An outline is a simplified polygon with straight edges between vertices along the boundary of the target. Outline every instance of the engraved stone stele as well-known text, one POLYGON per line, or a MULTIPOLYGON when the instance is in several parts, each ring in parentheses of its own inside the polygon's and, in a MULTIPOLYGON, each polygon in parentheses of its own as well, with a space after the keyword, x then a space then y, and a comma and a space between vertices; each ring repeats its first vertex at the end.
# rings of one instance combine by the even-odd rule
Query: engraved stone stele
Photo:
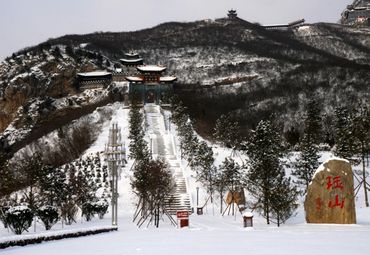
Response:
POLYGON ((332 158, 323 163, 316 171, 309 186, 304 204, 306 215, 306 219, 307 223, 321 223, 344 224, 356 224, 356 216, 355 205, 354 188, 353 173, 350 163, 346 160, 338 158, 332 158))

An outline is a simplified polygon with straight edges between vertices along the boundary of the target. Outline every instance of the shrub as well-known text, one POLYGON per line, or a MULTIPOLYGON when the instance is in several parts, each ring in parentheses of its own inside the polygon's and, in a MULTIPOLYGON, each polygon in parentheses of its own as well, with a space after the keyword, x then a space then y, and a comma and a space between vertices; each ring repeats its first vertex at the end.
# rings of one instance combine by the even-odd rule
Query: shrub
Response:
POLYGON ((107 201, 103 200, 96 202, 95 205, 95 212, 98 214, 99 218, 99 219, 103 219, 104 215, 106 214, 108 210, 108 206, 109 206, 107 201))
POLYGON ((57 223, 60 217, 59 218, 58 210, 56 207, 50 206, 43 206, 37 210, 37 214, 39 218, 40 218, 44 225, 46 230, 50 230, 53 225, 57 223))
POLYGON ((31 225, 33 220, 33 216, 34 216, 31 210, 31 209, 26 206, 17 206, 9 208, 5 214, 5 220, 7 225, 15 234, 19 235, 21 234, 28 229, 31 225))
POLYGON ((6 228, 8 227, 6 220, 6 213, 9 209, 11 207, 5 206, 1 206, 0 209, 0 221, 2 221, 5 229, 6 228))
POLYGON ((94 216, 95 212, 95 204, 91 202, 87 202, 82 205, 82 215, 85 216, 86 220, 86 221, 90 221, 94 216))
POLYGON ((74 202, 70 201, 69 202, 62 204, 61 211, 61 216, 66 223, 66 225, 70 225, 74 222, 76 222, 76 218, 78 210, 78 208, 74 202))
POLYGON ((95 214, 98 214, 99 218, 99 219, 103 219, 104 215, 107 213, 108 209, 108 202, 104 200, 101 200, 97 202, 87 202, 83 204, 82 209, 82 215, 84 215, 87 221, 89 221, 93 218, 95 214))

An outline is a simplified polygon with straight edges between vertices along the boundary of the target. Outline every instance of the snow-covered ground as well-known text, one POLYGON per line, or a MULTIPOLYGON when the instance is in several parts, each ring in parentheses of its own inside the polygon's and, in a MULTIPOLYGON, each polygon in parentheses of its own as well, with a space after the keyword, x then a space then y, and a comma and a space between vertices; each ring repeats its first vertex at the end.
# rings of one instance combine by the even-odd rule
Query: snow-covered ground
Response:
MULTIPOLYGON (((139 254, 210 254, 214 255, 227 253, 232 254, 279 254, 284 255, 295 254, 324 254, 328 255, 353 254, 370 254, 370 247, 368 241, 370 234, 370 209, 364 207, 363 194, 362 189, 356 202, 358 225, 306 224, 302 205, 297 211, 297 214, 279 228, 274 225, 267 225, 264 219, 255 213, 253 228, 243 228, 241 215, 221 217, 217 198, 214 205, 209 204, 205 208, 204 215, 191 214, 190 219, 190 227, 182 229, 175 228, 166 220, 160 223, 160 229, 144 225, 140 230, 132 220, 136 198, 131 192, 130 181, 132 161, 129 160, 128 164, 124 167, 119 185, 119 231, 80 238, 48 242, 41 244, 19 247, 8 248, 0 252, 3 255, 17 254, 21 255, 86 254, 92 255, 139 254)), ((112 106, 114 112, 111 120, 105 123, 96 142, 85 154, 88 154, 104 150, 104 146, 107 141, 109 128, 112 122, 117 122, 122 130, 122 138, 127 141, 128 131, 128 117, 129 109, 117 103, 112 106)), ((187 180, 187 186, 193 201, 193 207, 196 200, 196 187, 200 187, 199 205, 203 205, 207 197, 200 184, 195 181, 194 174, 183 161, 184 169, 184 175, 187 180)), ((71 226, 64 226, 64 230, 98 226, 105 226, 111 223, 109 213, 104 220, 94 219, 90 222, 81 222, 81 220, 71 226)), ((215 146, 216 164, 220 164, 225 156, 229 156, 231 151, 215 146)), ((11 233, 0 227, 0 241, 9 238, 13 238, 11 233)), ((58 223, 51 231, 63 231, 58 223)), ((330 157, 330 153, 323 153, 322 160, 330 157)), ((42 227, 38 225, 37 230, 38 234, 42 233, 42 227)), ((176 128, 172 126, 171 131, 175 135, 176 128)), ((158 125, 164 129, 166 125, 158 125)), ((165 134, 165 129, 159 131, 165 134)), ((33 234, 31 228, 29 235, 33 234)), ((176 138, 174 143, 178 145, 176 138)))
POLYGON ((2 255, 8 254, 17 255, 25 254, 29 255, 90 254, 98 255, 147 254, 153 255, 168 254, 213 254, 251 254, 255 255, 264 254, 279 254, 284 255, 295 254, 325 254, 329 255, 348 254, 369 254, 369 247, 368 242, 370 231, 370 221, 366 224, 345 226, 333 225, 293 224, 285 225, 279 228, 272 226, 268 227, 257 219, 254 229, 243 229, 239 216, 236 222, 233 217, 224 217, 207 215, 199 216, 193 214, 190 218, 190 227, 186 229, 177 229, 163 224, 159 229, 152 228, 148 229, 139 229, 132 223, 130 215, 119 218, 119 231, 115 232, 86 237, 49 242, 30 246, 9 248, 1 251, 2 255))

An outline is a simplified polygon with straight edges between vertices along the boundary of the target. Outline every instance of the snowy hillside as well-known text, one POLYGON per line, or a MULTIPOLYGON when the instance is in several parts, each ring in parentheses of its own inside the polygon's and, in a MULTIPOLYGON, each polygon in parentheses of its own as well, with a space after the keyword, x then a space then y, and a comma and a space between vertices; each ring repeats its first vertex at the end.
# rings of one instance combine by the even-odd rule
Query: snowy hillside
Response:
MULTIPOLYGON (((168 73, 176 75, 178 79, 175 92, 189 108, 199 131, 204 135, 209 135, 215 121, 222 113, 231 113, 243 126, 243 130, 247 131, 255 127, 258 121, 272 114, 277 114, 285 125, 284 131, 294 128, 299 128, 302 114, 302 107, 310 98, 315 97, 325 105, 323 111, 331 119, 335 105, 354 105, 361 98, 368 104, 369 92, 368 88, 370 55, 369 28, 352 28, 339 25, 322 23, 305 25, 290 31, 268 31, 259 26, 240 19, 231 21, 224 18, 212 21, 200 21, 185 23, 171 22, 140 31, 116 33, 96 33, 84 35, 66 35, 26 49, 6 59, 0 66, 0 94, 4 100, 0 101, 0 131, 4 131, 15 118, 19 109, 32 99, 47 96, 54 98, 68 97, 77 93, 75 81, 75 74, 80 71, 86 71, 110 69, 118 65, 125 52, 133 49, 140 53, 146 64, 161 64, 167 67, 168 73)), ((0 139, 0 145, 7 142, 0 139)))
MULTIPOLYGON (((58 254, 62 251, 67 254, 79 254, 83 251, 89 254, 168 254, 175 252, 179 254, 222 254, 226 252, 240 253, 240 251, 256 254, 278 254, 284 255, 321 253, 330 254, 365 254, 369 251, 367 240, 370 230, 369 208, 365 208, 361 189, 356 202, 358 225, 326 225, 306 224, 302 203, 298 209, 297 214, 279 229, 274 225, 266 225, 265 219, 256 213, 254 215, 254 227, 248 229, 242 228, 242 216, 238 213, 234 216, 221 216, 219 212, 219 205, 216 198, 214 205, 208 204, 204 209, 204 215, 191 214, 190 219, 190 227, 183 229, 174 228, 165 218, 159 229, 152 227, 137 228, 136 224, 132 222, 132 218, 137 200, 131 189, 130 180, 132 173, 131 169, 133 162, 130 158, 122 171, 121 178, 119 182, 119 231, 95 236, 64 240, 23 247, 7 248, 1 254, 58 254)), ((171 123, 171 129, 164 117, 160 119, 161 113, 156 111, 157 106, 148 106, 146 110, 147 124, 147 131, 145 139, 153 145, 151 149, 155 155, 163 152, 170 160, 175 155, 180 155, 178 139, 175 126, 171 123), (168 147, 167 143, 178 146, 168 147)), ((111 120, 106 120, 101 124, 96 141, 85 153, 83 157, 103 151, 108 139, 109 129, 112 123, 117 123, 122 131, 122 137, 128 150, 128 108, 119 103, 110 106, 112 114, 111 120)), ((192 206, 196 206, 196 188, 200 187, 199 205, 205 203, 207 197, 201 184, 196 181, 195 173, 188 167, 186 161, 182 161, 180 165, 187 184, 187 192, 191 196, 192 206)), ((51 232, 63 232, 86 228, 110 225, 110 213, 102 220, 94 219, 90 222, 79 221, 71 226, 56 225, 51 232)), ((231 155, 230 150, 213 145, 213 149, 216 156, 216 164, 221 163, 224 158, 231 155)), ((14 237, 1 226, 0 231, 0 242, 14 237)), ((319 161, 323 161, 332 155, 325 151, 319 161)), ((40 222, 37 226, 37 233, 42 235, 43 231, 40 222)), ((293 154, 286 161, 294 161, 297 154, 293 154)), ((236 154, 236 160, 241 161, 240 155, 245 161, 244 155, 236 154)), ((35 235, 30 228, 30 232, 26 235, 35 235)), ((290 175, 290 168, 285 171, 290 175)), ((300 203, 304 202, 302 197, 300 203)))

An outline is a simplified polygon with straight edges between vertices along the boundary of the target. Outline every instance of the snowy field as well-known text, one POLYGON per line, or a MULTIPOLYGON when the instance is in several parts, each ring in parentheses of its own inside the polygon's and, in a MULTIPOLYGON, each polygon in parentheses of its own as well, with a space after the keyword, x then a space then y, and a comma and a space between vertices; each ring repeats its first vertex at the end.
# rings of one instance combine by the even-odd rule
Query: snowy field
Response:
MULTIPOLYGON (((370 221, 361 224, 344 226, 340 225, 310 225, 303 223, 283 225, 279 228, 273 226, 267 227, 262 219, 256 219, 254 229, 243 229, 239 215, 235 221, 234 217, 224 217, 208 215, 199 216, 193 214, 190 218, 190 227, 186 229, 176 229, 165 224, 156 229, 152 227, 139 229, 131 221, 131 216, 119 218, 119 231, 105 234, 50 242, 22 247, 9 248, 2 250, 0 254, 29 255, 89 254, 93 255, 152 254, 156 255, 165 254, 210 254, 214 255, 223 254, 277 254, 285 255, 294 254, 324 254, 328 255, 349 254, 369 254, 370 250, 368 242, 370 234, 370 221)), ((366 209, 367 219, 370 211, 366 209)))
MULTIPOLYGON (((297 210, 297 214, 279 228, 274 225, 267 225, 264 219, 255 213, 253 228, 243 228, 242 218, 239 213, 235 216, 221 216, 217 198, 214 205, 209 204, 205 207, 204 215, 191 214, 190 219, 190 227, 181 229, 173 227, 165 217, 159 229, 145 225, 140 229, 131 221, 135 208, 135 196, 131 193, 130 180, 132 162, 129 162, 123 170, 119 186, 120 195, 119 200, 119 232, 114 232, 79 238, 54 241, 23 247, 14 247, 0 250, 0 255, 40 255, 69 254, 109 255, 152 254, 156 255, 171 254, 210 254, 214 255, 229 254, 248 254, 257 255, 261 254, 302 255, 308 254, 345 255, 370 254, 370 247, 367 242, 370 236, 370 208, 364 208, 363 191, 360 189, 359 197, 356 201, 358 224, 354 225, 305 224, 303 205, 297 210)), ((50 232, 60 232, 91 227, 106 226, 110 224, 110 213, 102 220, 94 219, 90 222, 79 221, 71 226, 62 226, 58 223, 50 232)), ((196 200, 196 187, 200 187, 200 194, 199 205, 203 205, 207 197, 203 191, 201 185, 195 181, 193 172, 185 167, 186 163, 182 161, 183 173, 187 180, 187 186, 194 204, 196 200)), ((114 113, 111 122, 117 122, 122 129, 123 139, 127 141, 128 129, 127 119, 129 110, 116 104, 112 106, 114 113)), ((107 140, 110 124, 108 120, 104 125, 101 133, 96 142, 85 154, 102 151, 107 140)), ((230 155, 230 151, 215 147, 216 160, 217 164, 221 163, 224 157, 230 155)), ((13 234, 8 232, 0 226, 0 241, 15 238, 13 234)), ((38 224, 36 234, 43 234, 42 226, 38 224)), ((330 153, 324 153, 322 159, 330 158, 330 153)), ((35 235, 32 228, 27 235, 35 235)), ((175 133, 175 126, 170 131, 175 133)), ((175 140, 175 145, 179 143, 175 140)))

